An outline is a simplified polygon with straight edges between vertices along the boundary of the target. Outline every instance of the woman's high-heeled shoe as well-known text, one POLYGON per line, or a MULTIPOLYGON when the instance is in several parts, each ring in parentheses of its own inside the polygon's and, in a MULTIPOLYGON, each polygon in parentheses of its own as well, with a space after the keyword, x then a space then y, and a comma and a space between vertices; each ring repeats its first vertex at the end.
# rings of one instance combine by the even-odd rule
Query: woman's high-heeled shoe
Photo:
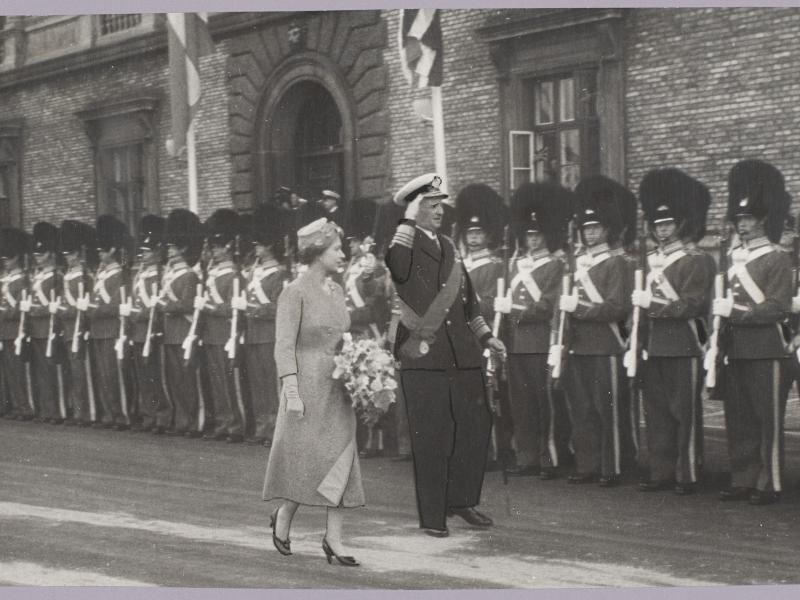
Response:
POLYGON ((280 507, 277 507, 270 517, 270 524, 272 531, 272 536, 273 544, 280 554, 287 556, 292 555, 290 547, 290 540, 288 536, 285 541, 277 537, 276 532, 277 515, 280 507))
POLYGON ((353 556, 339 556, 332 550, 328 543, 326 538, 323 538, 322 543, 322 548, 326 556, 328 563, 332 565, 332 559, 335 557, 339 565, 351 567, 358 566, 361 565, 353 556))

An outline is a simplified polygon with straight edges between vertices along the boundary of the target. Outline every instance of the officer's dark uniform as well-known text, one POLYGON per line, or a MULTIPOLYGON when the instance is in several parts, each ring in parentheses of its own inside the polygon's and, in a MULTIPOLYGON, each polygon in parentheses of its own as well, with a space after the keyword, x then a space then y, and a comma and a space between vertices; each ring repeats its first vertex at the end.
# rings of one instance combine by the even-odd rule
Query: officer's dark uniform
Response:
POLYGON ((445 531, 447 508, 474 507, 479 503, 492 418, 487 407, 482 369, 482 344, 491 337, 491 332, 480 313, 480 305, 451 238, 417 229, 413 221, 404 220, 399 224, 386 256, 386 262, 400 298, 415 314, 422 316, 445 284, 453 268, 461 270, 460 287, 433 339, 423 345, 401 320, 397 330, 395 354, 401 361, 401 380, 406 402, 413 451, 417 497, 421 527, 445 531), (406 342, 414 346, 415 356, 408 356, 403 349, 406 342))

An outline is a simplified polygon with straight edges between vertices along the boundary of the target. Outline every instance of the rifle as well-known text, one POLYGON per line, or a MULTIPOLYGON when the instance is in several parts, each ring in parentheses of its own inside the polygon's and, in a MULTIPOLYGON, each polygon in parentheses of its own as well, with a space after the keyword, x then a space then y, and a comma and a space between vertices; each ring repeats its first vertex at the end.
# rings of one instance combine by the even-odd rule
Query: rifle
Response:
MULTIPOLYGON (((718 366, 718 359, 720 355, 720 333, 722 325, 722 318, 716 314, 713 320, 712 333, 709 342, 709 346, 704 358, 704 367, 706 371, 706 387, 710 389, 715 388, 717 384, 718 366)), ((727 258, 729 241, 729 234, 728 229, 725 225, 720 235, 720 255, 718 272, 715 278, 715 299, 721 299, 731 292, 726 289, 727 258)))
MULTIPOLYGON (((52 357, 53 347, 53 343, 55 336, 54 327, 54 323, 55 315, 51 312, 49 320, 48 336, 47 341, 45 356, 48 358, 52 357)), ((55 290, 51 288, 50 293, 50 305, 56 302, 55 294, 55 290)), ((60 297, 58 302, 60 303, 60 297)))
MULTIPOLYGON (((183 357, 185 362, 189 362, 191 360, 195 343, 197 339, 197 330, 200 314, 200 310, 195 307, 193 314, 190 329, 182 345, 184 352, 183 357)), ((196 289, 196 298, 202 297, 204 293, 202 284, 198 282, 196 289)))
MULTIPOLYGON (((14 344, 15 355, 20 357, 22 353, 22 349, 25 337, 25 328, 26 312, 21 311, 18 329, 18 333, 15 339, 14 344)), ((27 289, 22 289, 20 302, 25 302, 27 299, 27 289)))
MULTIPOLYGON (((118 360, 124 360, 125 346, 127 340, 127 336, 125 332, 126 318, 121 313, 119 317, 120 329, 120 333, 117 341, 115 345, 116 354, 118 360)), ((121 305, 127 304, 126 288, 123 284, 120 288, 120 293, 121 305)))
POLYGON ((155 281, 151 287, 151 299, 153 303, 149 312, 148 323, 145 342, 144 343, 142 351, 142 357, 146 358, 149 357, 151 348, 151 341, 153 333, 153 329, 155 313, 158 297, 158 285, 155 281))
MULTIPOLYGON (((568 324, 568 313, 563 310, 559 310, 555 338, 555 342, 551 347, 548 358, 548 364, 551 368, 551 378, 555 381, 559 380, 564 369, 564 358, 565 341, 568 324)), ((567 259, 566 269, 562 278, 562 295, 570 295, 572 290, 572 279, 575 268, 575 249, 574 251, 576 230, 572 221, 568 224, 567 259)))
MULTIPOLYGON (((487 391, 493 411, 497 417, 501 417, 501 411, 499 402, 494 401, 495 392, 499 391, 497 377, 497 367, 499 366, 501 370, 501 379, 503 375, 503 363, 501 358, 500 366, 495 364, 495 358, 492 352, 488 349, 484 352, 487 359, 486 371, 487 377, 487 391)), ((509 233, 509 225, 504 226, 503 243, 503 272, 501 276, 497 278, 497 283, 496 297, 502 297, 506 295, 506 284, 509 274, 509 248, 510 244, 509 233)), ((502 312, 495 311, 492 324, 492 336, 496 338, 499 336, 502 319, 502 312)))
MULTIPOLYGON (((81 320, 82 310, 77 310, 71 345, 71 352, 74 354, 78 354, 80 347, 80 338, 81 320)), ((82 278, 78 284, 78 299, 83 298, 85 293, 84 288, 84 282, 82 278)))
MULTIPOLYGON (((238 324, 239 310, 232 307, 231 323, 230 332, 230 337, 224 348, 229 359, 234 360, 236 356, 236 352, 238 340, 238 324)), ((240 295, 239 271, 237 267, 232 284, 232 288, 231 302, 240 295)), ((234 250, 233 255, 234 263, 238 268, 239 260, 240 236, 237 234, 234 239, 234 250)))
MULTIPOLYGON (((641 306, 634 306, 633 311, 632 326, 629 339, 629 347, 623 359, 623 364, 626 368, 627 376, 634 380, 637 374, 639 358, 639 332, 641 317, 641 306)), ((645 288, 645 276, 647 268, 647 243, 644 222, 639 237, 638 265, 634 273, 634 287, 636 291, 643 291, 645 288)))

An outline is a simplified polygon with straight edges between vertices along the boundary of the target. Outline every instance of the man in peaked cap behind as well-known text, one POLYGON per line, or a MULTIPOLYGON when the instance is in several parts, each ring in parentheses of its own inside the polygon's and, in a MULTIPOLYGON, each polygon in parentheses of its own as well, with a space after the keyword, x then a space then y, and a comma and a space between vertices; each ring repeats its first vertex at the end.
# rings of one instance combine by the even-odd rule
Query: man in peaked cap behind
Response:
MULTIPOLYGON (((503 200, 490 186, 483 184, 468 184, 457 194, 455 205, 458 241, 467 250, 463 262, 472 283, 481 308, 481 314, 488 323, 492 322, 494 314, 494 300, 497 295, 497 280, 504 277, 505 267, 496 249, 502 244, 504 228, 507 220, 506 208, 503 200)), ((502 465, 513 464, 511 444, 512 424, 505 381, 500 376, 498 367, 492 391, 494 410, 492 437, 490 444, 488 470, 497 469, 502 465)))
POLYGON ((438 233, 443 214, 442 201, 447 196, 439 188, 442 179, 431 173, 412 179, 394 195, 394 203, 406 206, 405 217, 398 226, 386 255, 386 263, 396 287, 402 312, 396 335, 395 355, 401 362, 401 383, 404 392, 411 435, 420 526, 430 535, 441 537, 448 535, 446 518, 450 514, 459 516, 475 527, 492 526, 492 520, 474 507, 479 503, 492 419, 487 406, 482 368, 482 346, 498 353, 505 353, 505 346, 494 337, 480 312, 480 306, 452 239, 438 233))
POLYGON ((121 431, 128 429, 128 392, 121 363, 117 358, 115 345, 120 337, 120 310, 123 289, 126 285, 125 277, 120 260, 126 242, 127 226, 112 215, 101 215, 97 220, 96 228, 99 265, 94 278, 94 285, 89 304, 90 329, 95 381, 94 389, 102 407, 101 425, 121 431))
POLYGON ((560 296, 559 308, 570 314, 569 341, 569 359, 564 379, 565 391, 573 423, 573 435, 577 472, 568 478, 569 483, 586 483, 598 480, 602 488, 619 484, 622 458, 621 429, 621 411, 624 401, 620 392, 623 380, 622 360, 625 344, 619 325, 628 316, 630 287, 627 282, 629 271, 623 254, 611 252, 624 230, 623 208, 619 195, 608 194, 605 178, 591 177, 581 181, 576 188, 577 205, 576 220, 584 246, 583 250, 576 257, 576 269, 573 275, 573 294, 560 296))
POLYGON ((693 255, 686 252, 682 239, 686 230, 693 231, 698 228, 692 221, 697 215, 690 206, 691 194, 696 182, 678 169, 660 169, 647 172, 640 185, 639 196, 644 216, 659 247, 647 255, 648 273, 644 289, 632 292, 632 303, 643 310, 642 333, 647 360, 642 362, 642 393, 645 409, 650 479, 639 484, 642 491, 655 491, 672 488, 680 495, 692 493, 697 482, 702 461, 702 344, 695 320, 705 315, 709 306, 712 277, 705 265, 693 255))
MULTIPOLYGON (((202 245, 201 223, 197 215, 188 210, 180 208, 172 211, 168 214, 165 226, 164 242, 166 246, 167 263, 162 274, 160 299, 164 332, 161 357, 162 369, 161 377, 165 384, 165 398, 173 408, 172 421, 168 429, 171 433, 194 437, 199 436, 204 424, 200 418, 204 416, 198 409, 198 401, 203 402, 198 370, 198 361, 194 359, 184 364, 184 343, 189 335, 197 290, 201 282, 197 273, 193 268, 198 259, 202 245)), ((165 421, 152 429, 155 434, 163 433, 167 426, 165 421)))
POLYGON ((4 272, 0 281, 2 285, 2 297, 0 307, 0 339, 3 345, 3 351, 0 355, 3 370, 2 378, 9 396, 11 412, 18 420, 32 420, 35 415, 35 407, 31 390, 29 364, 25 362, 22 355, 15 352, 15 342, 19 331, 23 305, 23 294, 27 294, 28 285, 27 276, 23 268, 29 242, 27 235, 17 228, 5 227, 0 230, 0 252, 4 265, 4 272))
POLYGON ((238 344, 239 332, 231 340, 231 321, 233 314, 232 298, 241 294, 242 285, 239 294, 234 294, 235 289, 241 282, 234 259, 235 249, 241 234, 241 223, 238 213, 229 209, 217 209, 206 223, 206 240, 210 248, 212 264, 208 270, 205 296, 197 301, 196 307, 203 311, 204 323, 202 336, 207 366, 211 399, 214 408, 215 426, 214 430, 205 435, 204 439, 225 440, 229 443, 243 442, 245 433, 244 412, 239 369, 226 354, 226 343, 238 344))
POLYGON ((247 443, 270 446, 277 416, 279 386, 274 358, 275 324, 277 300, 289 275, 281 261, 284 257, 283 210, 271 204, 261 204, 250 220, 250 236, 254 244, 254 262, 245 272, 246 295, 235 299, 235 306, 244 311, 245 321, 243 346, 248 394, 249 413, 252 417, 252 428, 246 439, 247 443))
POLYGON ((66 220, 61 223, 60 232, 59 249, 67 264, 67 268, 63 280, 63 299, 61 316, 67 357, 66 363, 69 371, 69 384, 67 400, 69 417, 67 423, 82 426, 89 426, 97 417, 97 408, 88 343, 85 335, 88 331, 86 313, 89 302, 89 295, 93 289, 93 281, 89 257, 96 246, 94 228, 87 224, 73 220, 66 220))
POLYGON ((730 297, 714 299, 712 313, 728 320, 729 329, 723 348, 727 361, 725 372, 726 381, 725 416, 732 476, 730 487, 720 492, 723 500, 749 500, 752 505, 768 504, 777 501, 783 488, 783 421, 790 380, 787 349, 779 324, 790 313, 792 293, 791 258, 774 244, 779 241, 789 203, 782 174, 774 166, 759 160, 744 160, 734 165, 728 176, 728 219, 734 223, 742 245, 732 252, 732 265, 728 272, 730 297))
POLYGON ((138 267, 132 283, 131 302, 126 312, 131 323, 130 336, 137 385, 132 400, 132 429, 136 431, 151 431, 155 428, 169 428, 172 420, 172 407, 165 397, 161 369, 161 350, 162 328, 161 313, 157 310, 160 291, 161 266, 163 257, 162 243, 166 219, 155 215, 144 215, 140 221, 137 255, 138 267))
POLYGON ((508 294, 495 300, 495 308, 509 316, 505 333, 508 350, 509 392, 513 417, 517 466, 508 470, 511 476, 539 475, 543 479, 553 479, 566 456, 562 421, 564 411, 557 406, 549 378, 547 362, 550 345, 551 325, 560 294, 565 263, 561 255, 567 240, 567 227, 572 215, 574 200, 571 192, 555 183, 524 183, 514 194, 511 201, 512 222, 519 249, 510 268, 508 294))

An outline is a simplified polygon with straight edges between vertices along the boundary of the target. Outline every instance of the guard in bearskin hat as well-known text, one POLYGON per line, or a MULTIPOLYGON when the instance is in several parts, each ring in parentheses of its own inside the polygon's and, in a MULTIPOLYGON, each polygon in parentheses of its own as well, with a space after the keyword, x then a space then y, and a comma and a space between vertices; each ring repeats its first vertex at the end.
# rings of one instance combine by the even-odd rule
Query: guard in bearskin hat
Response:
POLYGON ((37 420, 59 424, 66 419, 66 400, 65 379, 60 365, 56 360, 56 356, 60 359, 63 355, 61 344, 61 320, 59 316, 62 290, 62 272, 56 266, 58 235, 59 231, 57 227, 47 222, 37 222, 33 228, 33 247, 32 254, 35 266, 31 279, 31 303, 29 315, 29 332, 31 340, 31 368, 34 400, 39 412, 37 420))
POLYGON ((570 314, 568 335, 570 360, 563 378, 566 396, 572 417, 573 435, 577 471, 567 479, 572 483, 586 483, 598 480, 601 486, 608 487, 618 483, 621 475, 625 418, 629 411, 623 391, 622 355, 626 347, 620 325, 629 314, 630 270, 625 257, 614 250, 623 241, 622 234, 627 231, 625 194, 618 193, 619 184, 599 175, 582 179, 576 188, 577 209, 574 217, 584 247, 577 254, 572 293, 560 296, 559 309, 570 314))
POLYGON ((217 209, 206 222, 206 240, 210 253, 210 262, 205 283, 206 295, 195 299, 195 307, 202 311, 203 319, 202 339, 205 353, 210 397, 207 402, 214 407, 214 429, 205 435, 203 439, 224 440, 230 443, 243 442, 245 429, 243 398, 241 394, 240 370, 233 359, 239 342, 239 331, 233 331, 232 327, 238 320, 234 321, 234 311, 241 312, 241 304, 232 305, 232 300, 240 296, 244 288, 235 260, 243 231, 242 223, 238 213, 230 209, 217 209))
POLYGON ((203 246, 202 224, 196 214, 186 209, 180 208, 170 212, 166 220, 163 242, 166 247, 166 264, 163 271, 160 289, 160 301, 163 318, 162 376, 166 390, 165 398, 172 408, 172 420, 168 426, 166 419, 158 423, 152 430, 154 434, 165 433, 195 437, 202 435, 204 411, 199 410, 198 401, 203 401, 198 370, 198 360, 194 357, 197 326, 197 314, 194 308, 195 297, 202 296, 202 285, 200 276, 195 268, 203 246), (190 356, 189 361, 183 360, 188 348, 190 356))
POLYGON ((632 292, 632 304, 640 308, 645 318, 641 321, 643 349, 647 357, 641 364, 642 394, 645 410, 650 478, 639 485, 642 492, 670 489, 681 495, 693 493, 702 461, 702 365, 703 343, 699 336, 696 319, 702 319, 707 312, 713 280, 710 273, 697 256, 686 251, 683 238, 694 238, 699 229, 696 193, 705 187, 678 169, 658 169, 647 173, 640 184, 639 197, 644 216, 658 248, 647 254, 647 275, 643 289, 632 292))
POLYGON ((30 367, 24 349, 27 334, 25 324, 31 305, 28 287, 28 275, 26 271, 26 259, 31 243, 26 233, 19 229, 11 227, 5 227, 0 230, 0 253, 4 266, 4 272, 0 281, 2 285, 2 296, 0 308, 0 339, 3 345, 2 360, 2 376, 8 395, 10 406, 10 415, 20 420, 32 420, 36 414, 31 387, 30 367))
POLYGON ((90 337, 93 356, 94 373, 94 389, 102 407, 100 422, 104 427, 124 430, 129 428, 128 415, 129 393, 126 374, 118 357, 119 342, 124 342, 124 332, 121 328, 120 305, 127 303, 128 287, 121 260, 126 247, 128 232, 125 224, 111 215, 101 215, 96 222, 96 247, 99 258, 99 266, 96 272, 88 312, 90 320, 90 337))
POLYGON ((731 486, 720 493, 723 500, 749 499, 751 504, 767 504, 777 501, 783 488, 783 421, 791 374, 788 362, 787 349, 779 324, 790 312, 793 293, 791 258, 777 247, 789 206, 789 199, 781 172, 771 164, 758 160, 743 160, 733 166, 728 177, 728 220, 734 223, 741 245, 733 250, 728 274, 729 294, 713 301, 713 314, 727 320, 728 330, 722 349, 726 359, 725 373, 727 394, 725 413, 731 471, 731 486))
POLYGON ((284 211, 273 204, 261 204, 249 219, 248 236, 253 244, 254 262, 243 272, 246 294, 234 299, 234 307, 242 311, 244 318, 244 343, 243 347, 248 393, 245 397, 247 407, 248 435, 245 442, 270 447, 277 415, 279 386, 274 358, 276 315, 277 299, 289 278, 289 274, 284 264, 284 211))
MULTIPOLYGON (((458 193, 455 203, 456 229, 456 241, 464 251, 463 261, 479 300, 482 315, 487 322, 492 322, 494 314, 494 300, 497 294, 498 280, 504 277, 505 267, 503 260, 497 250, 503 243, 504 228, 507 223, 507 209, 502 198, 488 185, 477 183, 467 185, 458 193)), ((511 441, 512 433, 511 413, 508 398, 506 380, 500 376, 493 379, 491 395, 495 409, 487 469, 492 470, 513 462, 511 441)))
POLYGON ((432 173, 419 176, 402 187, 394 196, 394 203, 406 207, 405 218, 398 226, 386 256, 386 263, 397 289, 401 312, 395 343, 395 354, 401 363, 400 377, 406 403, 411 435, 420 525, 430 535, 441 537, 448 535, 447 515, 459 516, 474 526, 489 527, 493 521, 475 508, 479 501, 491 428, 491 416, 488 409, 482 365, 483 348, 505 354, 505 345, 493 336, 480 311, 480 306, 470 279, 462 265, 453 240, 438 233, 444 212, 441 203, 447 196, 440 188, 441 178, 432 173))
POLYGON ((98 265, 90 259, 96 251, 95 231, 92 226, 75 220, 64 220, 59 230, 59 249, 67 268, 63 278, 63 301, 61 307, 61 318, 63 326, 63 342, 66 349, 68 376, 69 384, 67 398, 67 406, 68 418, 66 423, 70 425, 89 426, 97 418, 97 405, 87 338, 89 327, 86 313, 88 309, 90 296, 93 290, 93 270, 98 265))
POLYGON ((512 260, 507 295, 495 299, 495 311, 508 315, 504 341, 508 349, 508 384, 513 426, 517 465, 507 470, 511 476, 539 475, 543 479, 554 479, 568 451, 564 431, 566 427, 564 410, 559 410, 550 385, 547 361, 550 347, 551 325, 560 293, 565 265, 563 258, 569 222, 572 218, 574 199, 572 192, 555 183, 525 183, 514 192, 511 201, 511 221, 518 248, 512 260))
POLYGON ((158 309, 160 290, 161 270, 164 260, 162 243, 167 219, 154 215, 144 215, 140 221, 137 248, 137 269, 132 282, 131 303, 121 306, 124 315, 129 322, 129 339, 132 347, 131 358, 136 375, 136 391, 132 394, 131 413, 131 429, 135 431, 151 431, 155 428, 169 428, 172 418, 172 407, 165 397, 161 366, 161 341, 163 333, 161 314, 158 309))

